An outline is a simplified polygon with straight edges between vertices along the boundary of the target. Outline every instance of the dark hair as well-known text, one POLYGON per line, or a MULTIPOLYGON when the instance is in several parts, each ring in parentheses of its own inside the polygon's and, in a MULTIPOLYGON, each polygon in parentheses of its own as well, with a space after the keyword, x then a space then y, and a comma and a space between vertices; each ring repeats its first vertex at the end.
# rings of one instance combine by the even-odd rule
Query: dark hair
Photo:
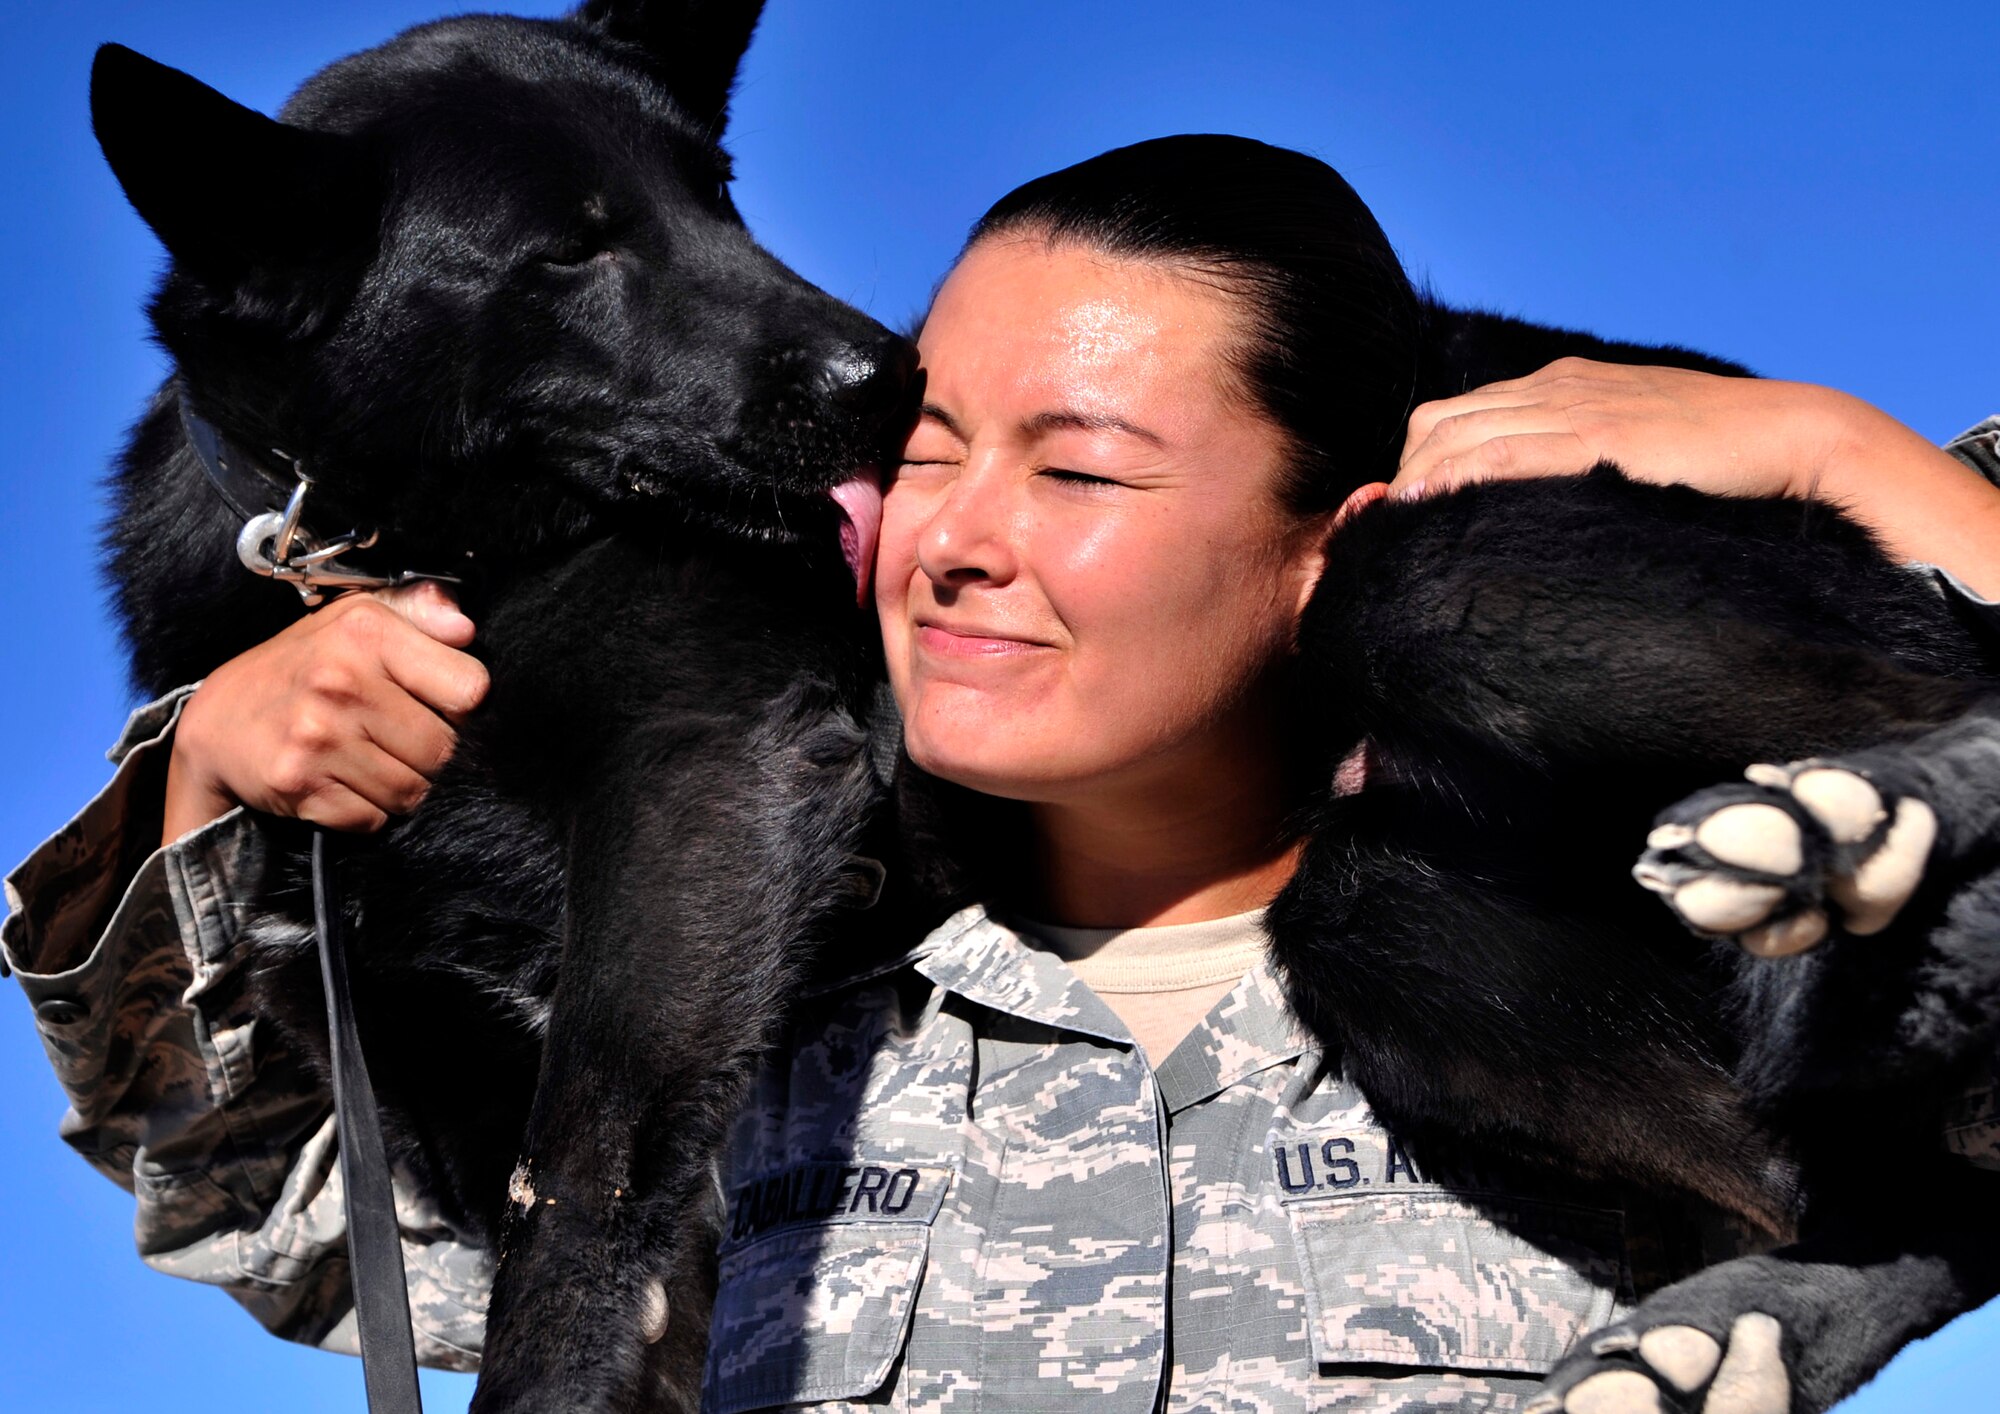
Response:
POLYGON ((1344 179, 1328 165, 1302 153, 1231 135, 1178 135, 1119 148, 1024 184, 997 202, 973 227, 966 248, 1000 234, 1040 234, 1057 243, 1078 243, 1111 255, 1178 264, 1248 303, 1253 333, 1234 369, 1246 390, 1287 435, 1293 450, 1279 494, 1287 508, 1304 515, 1332 509, 1357 485, 1392 476, 1415 392, 1424 322, 1422 303, 1377 221, 1344 179))

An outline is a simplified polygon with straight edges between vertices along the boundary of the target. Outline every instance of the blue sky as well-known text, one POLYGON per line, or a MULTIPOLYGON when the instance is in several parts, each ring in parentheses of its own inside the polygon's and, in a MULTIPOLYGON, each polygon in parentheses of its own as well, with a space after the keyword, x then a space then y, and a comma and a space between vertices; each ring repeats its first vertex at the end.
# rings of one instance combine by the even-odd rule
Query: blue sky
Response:
MULTIPOLYGON (((2000 408, 2000 7, 1990 4, 1373 5, 1022 0, 983 6, 876 0, 772 0, 736 102, 737 201, 764 241, 807 276, 892 323, 918 310, 973 217, 1016 182, 1116 144, 1174 131, 1235 131, 1315 152, 1342 170, 1375 209, 1412 269, 1447 297, 1634 339, 1686 343, 1741 359, 1764 373, 1842 386, 1939 439, 2000 408)), ((131 703, 104 604, 96 542, 102 469, 162 369, 139 314, 160 255, 104 170, 88 131, 84 86, 92 47, 113 38, 187 70, 268 112, 315 66, 438 13, 427 0, 333 0, 307 7, 215 0, 11 6, 0 86, 8 142, 0 145, 0 422, 11 444, 0 462, 0 618, 13 689, 0 696, 0 740, 13 743, 0 805, 0 855, 10 865, 79 806, 107 774, 100 755, 131 703)), ((0 1384, 0 1403, 32 1411, 358 1409, 358 1366, 271 1340, 215 1293, 149 1273, 132 1254, 129 1199, 90 1173, 54 1136, 62 1104, 17 989, 0 984, 0 1384)), ((1909 1353, 1851 1407, 1857 1411, 1985 1407, 2000 1363, 2000 1308, 1988 1308, 1909 1353)), ((433 1412, 463 1409, 470 1381, 445 1377, 426 1389, 433 1412)), ((1894 1187, 1889 1163, 1882 1201, 1922 1201, 1894 1187)))

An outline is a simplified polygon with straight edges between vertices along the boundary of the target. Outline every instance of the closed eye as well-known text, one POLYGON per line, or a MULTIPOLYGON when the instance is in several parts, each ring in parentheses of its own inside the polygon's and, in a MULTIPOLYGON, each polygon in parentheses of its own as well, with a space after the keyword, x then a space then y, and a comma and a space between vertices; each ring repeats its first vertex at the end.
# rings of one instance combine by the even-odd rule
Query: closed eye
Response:
POLYGON ((1111 478, 1103 477, 1062 468, 1045 468, 1039 474, 1044 477, 1055 480, 1060 483, 1082 486, 1119 486, 1125 484, 1111 478))

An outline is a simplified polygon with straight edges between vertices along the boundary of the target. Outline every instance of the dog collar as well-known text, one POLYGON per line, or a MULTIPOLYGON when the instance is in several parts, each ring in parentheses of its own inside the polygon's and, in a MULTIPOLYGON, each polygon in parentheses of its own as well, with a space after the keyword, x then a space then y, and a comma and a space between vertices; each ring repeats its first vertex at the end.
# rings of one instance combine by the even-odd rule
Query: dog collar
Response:
POLYGON ((280 475, 226 437, 215 425, 198 415, 183 398, 178 409, 188 440, 218 496, 244 522, 236 540, 237 556, 246 568, 259 575, 292 584, 308 607, 318 606, 330 592, 394 587, 425 580, 457 584, 456 575, 406 570, 390 574, 373 574, 336 563, 346 553, 375 545, 377 531, 356 529, 329 540, 316 534, 304 524, 305 505, 313 484, 302 462, 277 448, 270 453, 289 467, 290 477, 280 475))

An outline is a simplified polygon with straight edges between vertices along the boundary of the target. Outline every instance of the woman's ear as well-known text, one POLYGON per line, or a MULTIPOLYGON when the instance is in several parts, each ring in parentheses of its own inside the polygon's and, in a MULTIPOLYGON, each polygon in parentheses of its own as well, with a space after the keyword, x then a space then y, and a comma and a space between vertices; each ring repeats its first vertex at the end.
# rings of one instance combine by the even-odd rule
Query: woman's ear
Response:
POLYGON ((1388 483, 1377 481, 1355 488, 1334 512, 1313 517, 1303 531, 1306 541, 1300 552, 1301 581, 1294 615, 1302 616, 1324 570, 1330 541, 1339 528, 1354 515, 1388 495, 1388 483))
POLYGON ((1390 491, 1389 483, 1377 481, 1364 484, 1350 493, 1334 513, 1328 533, 1337 530, 1353 515, 1385 497, 1390 491))

